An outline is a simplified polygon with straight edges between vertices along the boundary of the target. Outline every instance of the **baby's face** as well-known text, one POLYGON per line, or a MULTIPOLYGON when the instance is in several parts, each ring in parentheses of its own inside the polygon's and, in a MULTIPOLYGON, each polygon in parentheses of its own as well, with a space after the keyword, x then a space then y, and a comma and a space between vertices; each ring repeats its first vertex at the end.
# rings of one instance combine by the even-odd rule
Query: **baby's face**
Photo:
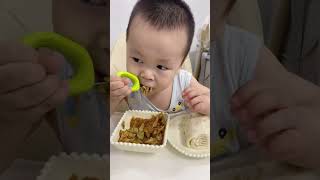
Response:
POLYGON ((185 28, 174 30, 158 30, 148 24, 140 16, 136 16, 132 22, 129 33, 129 36, 127 40, 127 70, 133 74, 137 75, 142 85, 153 88, 149 95, 156 94, 168 88, 172 83, 175 75, 179 70, 184 57, 184 53, 187 42, 187 34, 185 28))
POLYGON ((90 1, 76 0, 52 0, 53 10, 53 19, 54 31, 63 35, 79 43, 87 49, 92 57, 94 66, 97 73, 104 75, 106 75, 107 63, 107 53, 109 53, 109 45, 107 42, 108 38, 107 33, 106 17, 107 13, 106 6, 101 4, 107 0, 94 0, 90 1))

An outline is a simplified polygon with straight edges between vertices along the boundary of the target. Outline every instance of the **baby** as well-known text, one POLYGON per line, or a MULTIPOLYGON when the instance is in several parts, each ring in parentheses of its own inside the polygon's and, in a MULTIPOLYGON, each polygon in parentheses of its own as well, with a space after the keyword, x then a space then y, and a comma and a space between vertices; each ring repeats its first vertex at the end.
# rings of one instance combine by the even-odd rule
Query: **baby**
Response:
POLYGON ((161 111, 172 113, 184 110, 188 108, 192 111, 206 115, 210 115, 210 93, 208 88, 198 83, 192 74, 181 68, 184 61, 188 54, 192 41, 194 33, 194 21, 193 16, 187 4, 181 0, 170 1, 168 0, 159 1, 149 0, 140 0, 134 7, 130 17, 127 29, 127 71, 134 74, 139 78, 142 88, 136 92, 132 92, 130 88, 130 81, 126 79, 112 76, 110 83, 110 98, 111 112, 115 112, 123 100, 127 101, 130 109, 142 110, 161 111))

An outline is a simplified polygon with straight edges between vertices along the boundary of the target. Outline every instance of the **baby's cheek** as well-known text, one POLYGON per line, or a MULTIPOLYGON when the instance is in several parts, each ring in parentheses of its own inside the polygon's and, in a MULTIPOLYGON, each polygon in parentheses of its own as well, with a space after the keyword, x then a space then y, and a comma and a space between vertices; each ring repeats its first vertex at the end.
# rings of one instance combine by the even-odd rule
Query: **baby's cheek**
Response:
POLYGON ((127 64, 127 71, 133 74, 138 75, 138 69, 139 68, 135 67, 135 65, 130 62, 127 64))

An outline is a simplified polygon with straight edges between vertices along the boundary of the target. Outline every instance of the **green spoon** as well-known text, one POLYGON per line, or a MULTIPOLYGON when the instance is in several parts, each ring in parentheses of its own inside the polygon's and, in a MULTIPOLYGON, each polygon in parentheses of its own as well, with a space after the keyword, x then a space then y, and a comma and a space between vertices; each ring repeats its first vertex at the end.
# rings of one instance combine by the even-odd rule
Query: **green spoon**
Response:
POLYGON ((122 77, 126 77, 130 79, 132 81, 133 85, 131 88, 132 92, 138 91, 140 88, 140 84, 139 80, 137 76, 131 73, 124 71, 119 71, 118 73, 117 71, 117 76, 122 77))
POLYGON ((51 49, 59 52, 64 55, 68 62, 71 64, 74 71, 75 72, 72 78, 68 80, 69 86, 69 95, 71 96, 78 95, 89 90, 93 87, 95 81, 94 78, 94 69, 91 58, 87 50, 80 45, 71 40, 64 37, 58 34, 51 32, 37 32, 26 36, 23 39, 23 43, 32 47, 36 49, 43 47, 51 49))

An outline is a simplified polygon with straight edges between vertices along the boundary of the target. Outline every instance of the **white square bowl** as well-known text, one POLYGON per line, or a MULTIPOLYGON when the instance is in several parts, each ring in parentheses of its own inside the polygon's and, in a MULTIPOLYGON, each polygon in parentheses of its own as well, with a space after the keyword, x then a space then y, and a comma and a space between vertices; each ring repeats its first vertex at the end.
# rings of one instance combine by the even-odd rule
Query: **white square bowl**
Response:
POLYGON ((168 131, 169 123, 169 115, 166 113, 164 113, 166 120, 166 125, 164 133, 163 144, 159 145, 139 144, 123 142, 118 142, 120 129, 121 131, 122 129, 122 123, 124 122, 125 129, 129 129, 130 125, 130 120, 131 122, 132 117, 149 118, 160 113, 160 112, 147 111, 133 110, 129 110, 124 113, 124 114, 117 125, 110 138, 110 143, 120 150, 149 153, 154 153, 166 146, 167 142, 168 131))

